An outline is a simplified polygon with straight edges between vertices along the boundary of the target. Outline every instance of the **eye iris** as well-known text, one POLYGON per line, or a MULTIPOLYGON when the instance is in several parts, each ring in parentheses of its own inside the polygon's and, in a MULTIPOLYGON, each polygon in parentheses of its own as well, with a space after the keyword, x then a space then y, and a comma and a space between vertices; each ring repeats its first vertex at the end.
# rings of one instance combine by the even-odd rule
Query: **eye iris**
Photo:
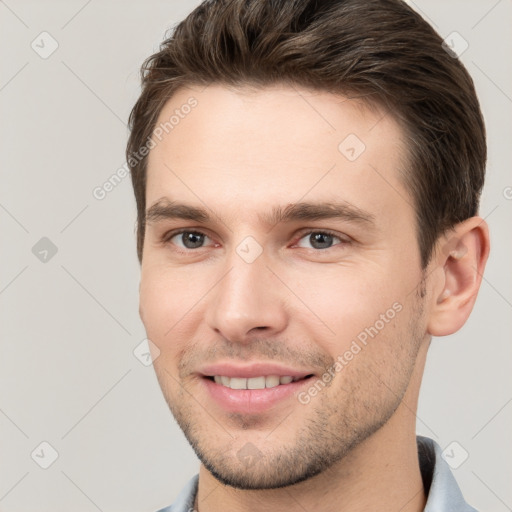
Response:
POLYGON ((204 243, 204 235, 199 233, 189 232, 183 232, 182 235, 182 239, 184 246, 191 249, 199 247, 204 243))
POLYGON ((310 236, 310 242, 313 247, 319 249, 325 249, 331 247, 333 243, 333 236, 326 233, 312 233, 310 236))

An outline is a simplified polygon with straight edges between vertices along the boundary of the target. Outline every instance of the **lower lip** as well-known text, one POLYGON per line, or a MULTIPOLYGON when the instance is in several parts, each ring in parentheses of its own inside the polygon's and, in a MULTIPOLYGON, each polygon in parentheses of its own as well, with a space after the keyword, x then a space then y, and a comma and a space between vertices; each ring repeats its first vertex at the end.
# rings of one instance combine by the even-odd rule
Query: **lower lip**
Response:
POLYGON ((303 387, 309 383, 311 377, 303 379, 287 384, 283 384, 270 388, 251 390, 234 390, 225 386, 218 384, 207 378, 202 379, 210 396, 227 412, 249 414, 255 414, 264 412, 273 406, 293 396, 303 387))

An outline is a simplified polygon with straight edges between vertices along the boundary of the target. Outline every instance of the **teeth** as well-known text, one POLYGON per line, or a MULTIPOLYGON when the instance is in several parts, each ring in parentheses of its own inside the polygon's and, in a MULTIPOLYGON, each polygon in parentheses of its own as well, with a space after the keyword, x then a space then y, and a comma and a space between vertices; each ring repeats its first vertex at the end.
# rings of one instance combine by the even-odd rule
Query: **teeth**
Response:
POLYGON ((264 389, 266 384, 265 377, 261 377, 248 378, 247 380, 247 389, 264 389))
POLYGON ((230 379, 230 383, 229 387, 232 389, 236 390, 247 389, 247 379, 245 378, 236 378, 234 377, 230 379))
POLYGON ((253 390, 271 388, 284 384, 288 384, 295 381, 300 380, 300 377, 282 376, 271 375, 273 376, 263 376, 248 378, 242 378, 222 376, 214 376, 215 383, 228 387, 235 390, 247 390, 245 389, 253 390))
POLYGON ((278 386, 280 382, 280 380, 278 376, 267 376, 265 382, 265 386, 266 388, 270 388, 278 386))

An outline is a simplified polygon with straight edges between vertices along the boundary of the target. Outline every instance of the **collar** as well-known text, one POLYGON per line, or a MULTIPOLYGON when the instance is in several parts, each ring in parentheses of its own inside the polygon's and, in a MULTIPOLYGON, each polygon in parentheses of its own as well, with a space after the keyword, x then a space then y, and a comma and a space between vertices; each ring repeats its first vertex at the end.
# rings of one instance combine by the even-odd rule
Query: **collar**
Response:
MULTIPOLYGON (((443 459, 441 449, 438 444, 428 437, 417 436, 418 453, 421 473, 425 490, 428 496, 424 512, 478 512, 466 503, 447 462, 443 459)), ((198 488, 198 475, 195 475, 181 491, 173 505, 160 510, 157 512, 194 512, 194 503, 198 488)))

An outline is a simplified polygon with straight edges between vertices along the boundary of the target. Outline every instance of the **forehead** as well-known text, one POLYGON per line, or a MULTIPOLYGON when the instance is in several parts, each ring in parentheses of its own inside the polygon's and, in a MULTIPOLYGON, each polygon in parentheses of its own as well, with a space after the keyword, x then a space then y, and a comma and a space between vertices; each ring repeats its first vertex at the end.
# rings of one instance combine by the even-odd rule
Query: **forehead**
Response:
POLYGON ((153 136, 154 146, 149 155, 146 198, 147 206, 163 197, 184 199, 195 204, 202 203, 227 210, 231 207, 255 212, 266 208, 293 203, 302 199, 332 201, 343 200, 378 215, 391 207, 410 209, 410 199, 399 178, 399 170, 403 163, 405 153, 402 138, 402 130, 394 118, 383 110, 343 96, 285 85, 253 89, 234 89, 214 84, 205 88, 193 87, 179 89, 162 109, 153 136))

